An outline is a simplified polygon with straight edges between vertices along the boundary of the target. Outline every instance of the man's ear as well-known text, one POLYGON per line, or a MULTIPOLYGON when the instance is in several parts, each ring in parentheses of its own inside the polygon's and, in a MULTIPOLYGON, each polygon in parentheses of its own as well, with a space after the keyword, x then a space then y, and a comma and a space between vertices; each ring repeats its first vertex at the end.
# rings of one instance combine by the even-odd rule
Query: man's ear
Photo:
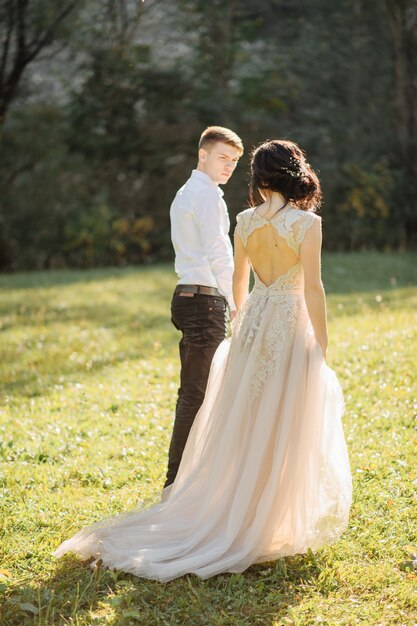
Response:
POLYGON ((200 148, 198 152, 198 158, 199 162, 204 163, 206 162, 207 155, 207 151, 203 148, 200 148))

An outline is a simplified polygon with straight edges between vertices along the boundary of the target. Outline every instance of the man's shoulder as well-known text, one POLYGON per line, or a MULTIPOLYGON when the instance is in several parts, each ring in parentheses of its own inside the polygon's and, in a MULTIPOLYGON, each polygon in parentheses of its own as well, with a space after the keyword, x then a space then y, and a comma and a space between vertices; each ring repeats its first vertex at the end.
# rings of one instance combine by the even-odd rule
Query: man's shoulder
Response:
POLYGON ((194 191, 195 195, 195 198, 202 199, 207 199, 216 201, 220 201, 221 195, 217 187, 213 186, 205 185, 195 187, 194 191))
POLYGON ((196 190, 194 185, 193 185, 191 177, 177 190, 175 195, 171 204, 171 208, 177 208, 181 207, 188 206, 195 195, 196 190))
POLYGON ((178 191, 172 202, 170 211, 171 216, 189 214, 194 216, 197 221, 206 214, 207 210, 213 215, 213 211, 215 212, 224 210, 222 200, 215 188, 205 187, 200 187, 188 186, 186 182, 178 191))
POLYGON ((190 176, 187 180, 178 191, 177 194, 190 196, 191 197, 206 198, 204 197, 218 199, 222 195, 218 187, 214 184, 210 185, 205 181, 198 178, 194 176, 190 176))
POLYGON ((190 194, 190 200, 193 210, 196 214, 203 213, 207 210, 214 211, 216 208, 220 211, 224 210, 224 201, 215 186, 211 187, 207 185, 195 186, 190 194))

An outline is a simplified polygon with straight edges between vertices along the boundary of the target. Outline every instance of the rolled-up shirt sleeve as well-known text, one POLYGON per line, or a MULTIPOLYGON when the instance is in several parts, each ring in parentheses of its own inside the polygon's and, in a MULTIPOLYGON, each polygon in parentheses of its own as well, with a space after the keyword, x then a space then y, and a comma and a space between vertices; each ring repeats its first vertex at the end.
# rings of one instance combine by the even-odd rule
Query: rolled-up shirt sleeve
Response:
POLYGON ((199 230, 202 247, 210 265, 211 270, 216 280, 220 293, 225 296, 229 304, 230 310, 235 310, 232 288, 233 266, 233 250, 227 230, 229 224, 225 206, 216 189, 207 189, 198 194, 195 201, 195 217, 199 230))

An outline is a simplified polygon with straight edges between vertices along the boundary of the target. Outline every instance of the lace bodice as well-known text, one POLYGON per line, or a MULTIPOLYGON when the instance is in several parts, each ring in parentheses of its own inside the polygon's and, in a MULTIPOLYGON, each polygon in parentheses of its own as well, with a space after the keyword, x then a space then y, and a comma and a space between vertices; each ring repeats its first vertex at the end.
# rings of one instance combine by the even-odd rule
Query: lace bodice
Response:
MULTIPOLYGON (((309 227, 320 218, 312 213, 290 207, 284 211, 276 214, 272 219, 268 220, 252 209, 245 210, 237 216, 236 232, 240 237, 245 247, 250 236, 256 230, 270 224, 286 242, 288 246, 299 256, 301 244, 309 227)), ((281 293, 300 292, 303 287, 303 273, 300 260, 281 275, 269 286, 265 285, 260 279, 252 267, 255 279, 253 292, 270 296, 281 293)))
POLYGON ((236 230, 246 247, 249 236, 257 229, 263 227, 270 223, 286 241, 289 247, 299 254, 301 244, 308 229, 315 220, 321 219, 313 213, 290 207, 290 208, 278 213, 269 220, 262 216, 253 208, 248 209, 238 214, 236 230))
MULTIPOLYGON (((253 289, 239 311, 233 325, 233 334, 241 349, 249 348, 253 353, 253 369, 251 379, 251 391, 254 397, 260 395, 269 372, 278 372, 285 354, 286 341, 293 342, 301 311, 305 308, 303 301, 304 275, 299 256, 301 244, 309 227, 320 218, 309 212, 291 208, 278 214, 268 221, 253 209, 247 210, 238 215, 236 231, 246 247, 250 235, 256 230, 268 224, 274 227, 290 248, 296 253, 298 260, 284 273, 278 276, 272 284, 265 285, 251 266, 255 277, 253 289)), ((305 317, 306 341, 313 336, 312 327, 307 317, 305 317)))

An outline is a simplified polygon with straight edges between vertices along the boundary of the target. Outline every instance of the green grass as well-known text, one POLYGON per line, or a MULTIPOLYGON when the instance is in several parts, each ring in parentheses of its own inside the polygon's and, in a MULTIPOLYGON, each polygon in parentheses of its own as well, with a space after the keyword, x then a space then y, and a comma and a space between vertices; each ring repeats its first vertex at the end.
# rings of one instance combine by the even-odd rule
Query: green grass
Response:
POLYGON ((0 377, 0 624, 12 626, 77 624, 144 625, 291 625, 417 624, 417 572, 410 563, 417 548, 416 398, 417 264, 412 254, 325 254, 324 278, 328 294, 330 337, 329 364, 336 370, 344 390, 347 407, 344 421, 354 480, 354 501, 349 528, 338 543, 319 552, 255 566, 242 575, 221 575, 203 582, 192 575, 164 584, 108 571, 92 572, 73 555, 57 561, 50 555, 60 542, 79 528, 106 515, 135 507, 139 501, 154 499, 162 487, 178 382, 177 333, 169 320, 169 303, 175 278, 169 266, 75 272, 51 272, 0 276, 0 377))

